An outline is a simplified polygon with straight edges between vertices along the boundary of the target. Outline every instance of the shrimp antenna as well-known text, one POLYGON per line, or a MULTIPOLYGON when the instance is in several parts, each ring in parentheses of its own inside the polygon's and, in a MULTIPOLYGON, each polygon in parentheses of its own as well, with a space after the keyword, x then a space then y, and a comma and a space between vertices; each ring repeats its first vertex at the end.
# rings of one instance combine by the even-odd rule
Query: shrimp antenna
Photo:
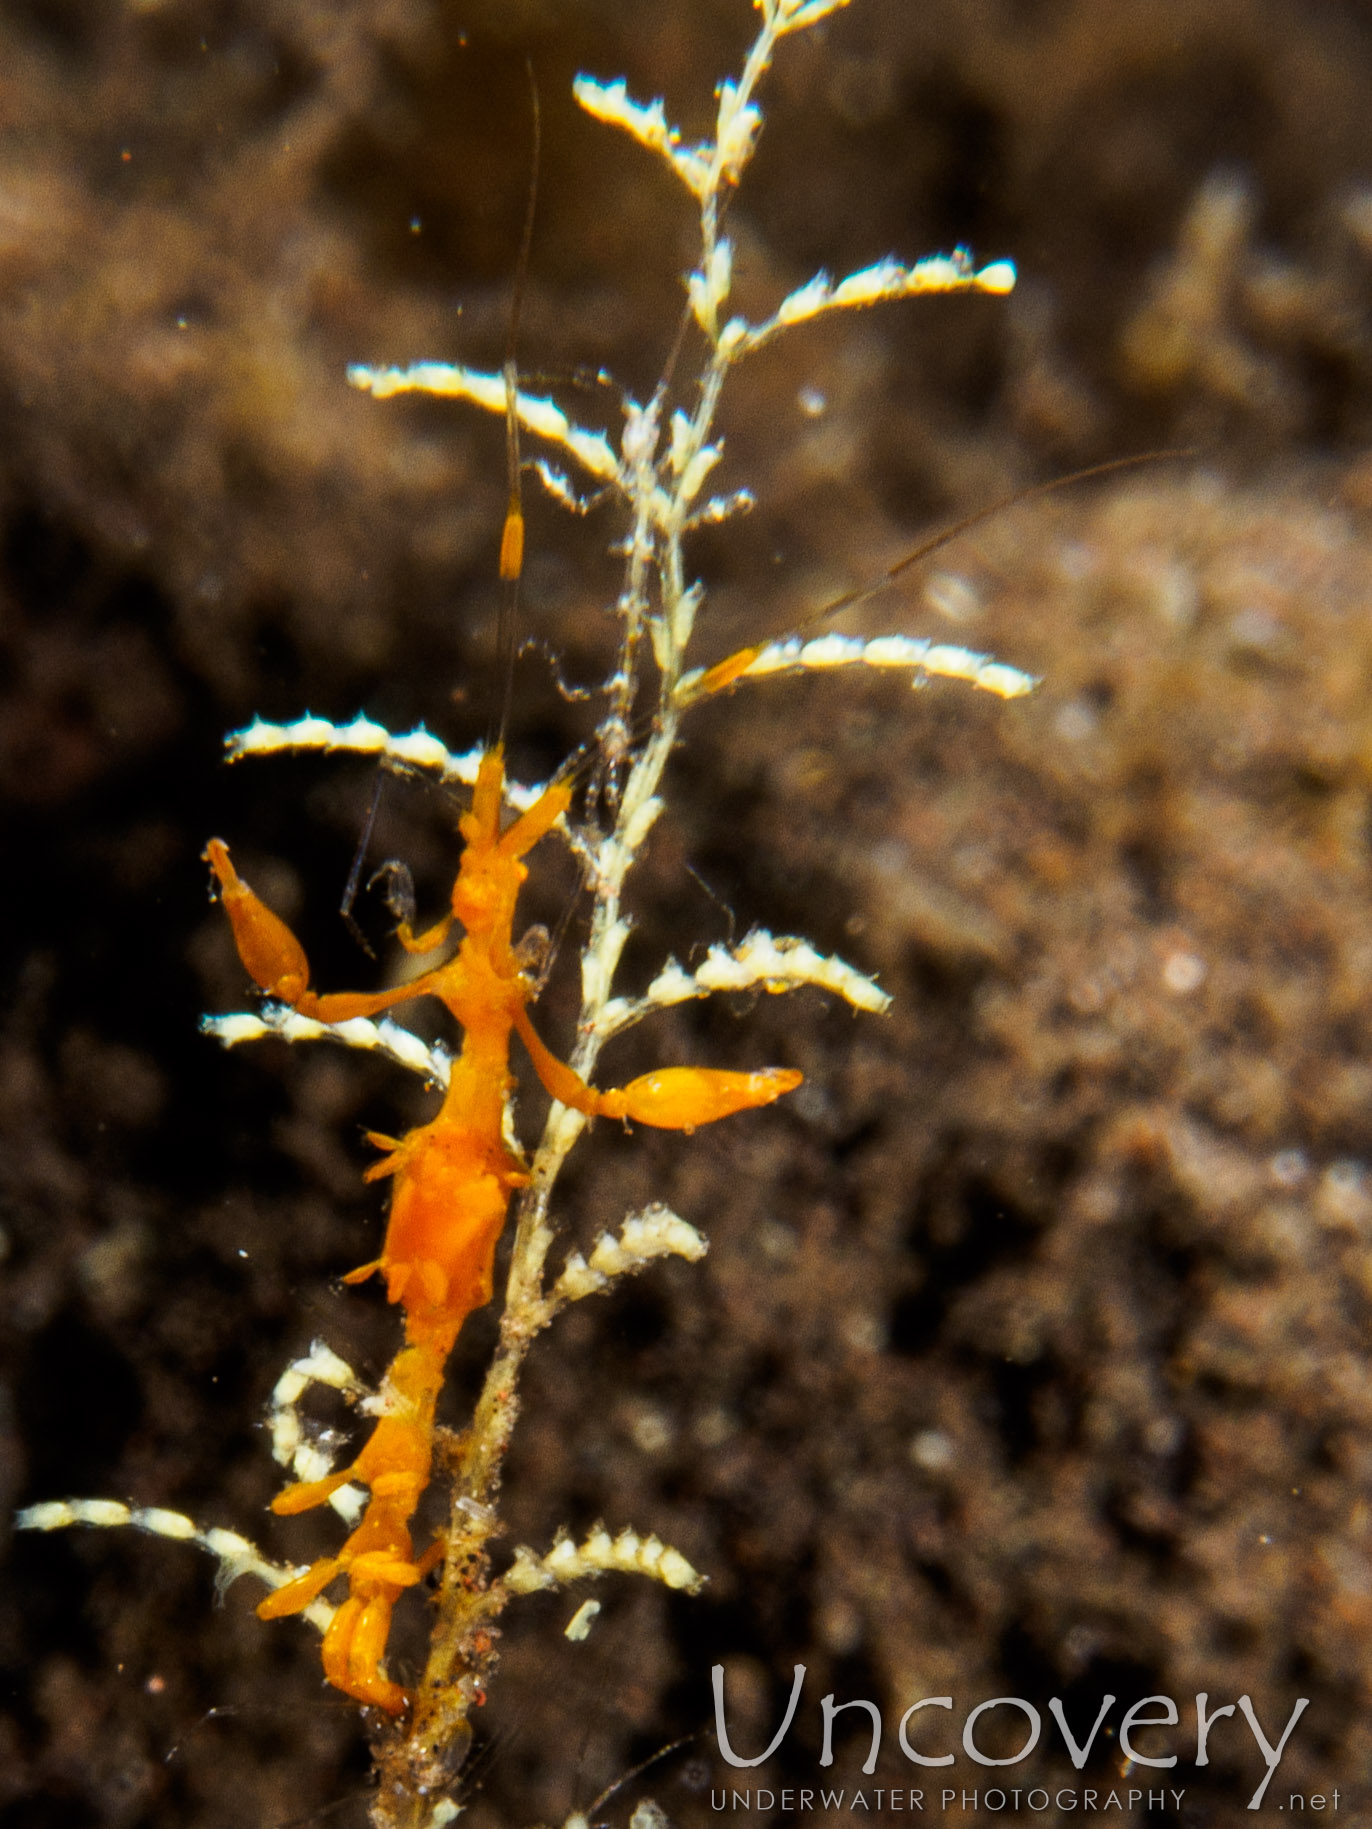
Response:
POLYGON ((384 773, 379 766, 376 771, 368 808, 355 850, 354 857, 339 908, 339 914, 356 943, 369 958, 375 959, 376 955, 355 917, 354 909, 384 787, 384 773))
POLYGON ((568 1824, 582 1823, 593 1826, 596 1815, 622 1788, 658 1762, 703 1736, 698 1729, 663 1746, 614 1780, 594 1801, 585 1812, 574 1812, 568 1820, 568 1824))
POLYGON ((487 748, 503 742, 510 716, 525 528, 522 506, 521 459, 517 409, 518 387, 517 350, 519 329, 531 253, 536 208, 541 142, 541 104, 531 59, 525 63, 530 90, 532 130, 531 165, 522 235, 514 279, 506 347, 502 368, 506 405, 507 508, 500 541, 499 574, 502 589, 498 641, 501 684, 498 717, 493 718, 487 748))
MULTIPOLYGON (((1156 463, 1196 456, 1198 447, 1162 448, 1112 459, 1022 488, 967 515, 928 538, 877 575, 827 602, 796 625, 791 632, 795 637, 841 613, 870 602, 911 569, 972 530, 1010 508, 1040 499, 1075 484, 1156 463)), ((769 643, 764 641, 739 650, 704 670, 699 676, 687 681, 679 702, 686 707, 732 687, 769 643)))
POLYGON ((882 573, 827 603, 799 626, 801 630, 873 599, 909 570, 965 534, 1012 507, 1040 499, 1073 485, 1147 465, 1197 456, 1197 447, 1161 448, 1116 458, 1023 487, 977 510, 939 531, 903 556, 882 573))
MULTIPOLYGON (((798 636, 832 617, 873 600, 908 571, 980 525, 1011 508, 1051 495, 1072 485, 1156 463, 1195 457, 1199 447, 1176 447, 1131 454, 1028 485, 981 508, 941 529, 880 573, 823 605, 795 625, 791 633, 798 636)), ((775 638, 770 637, 729 654, 686 683, 679 702, 684 709, 731 688, 745 672, 749 663, 775 638)), ((596 759, 592 742, 587 742, 567 757, 554 779, 578 782, 596 759)), ((640 740, 654 727, 651 715, 635 723, 630 730, 630 743, 640 740)))
MULTIPOLYGON (((515 272, 505 353, 502 368, 506 400, 507 507, 500 542, 499 573, 502 589, 498 629, 498 661, 501 683, 498 701, 493 704, 487 735, 487 749, 503 743, 510 715, 524 544, 520 449, 517 414, 517 339, 532 245, 541 145, 541 107, 531 59, 526 61, 532 112, 531 166, 521 241, 515 272)), ((369 957, 376 958, 353 913, 380 802, 384 777, 379 771, 338 912, 355 940, 369 957)))

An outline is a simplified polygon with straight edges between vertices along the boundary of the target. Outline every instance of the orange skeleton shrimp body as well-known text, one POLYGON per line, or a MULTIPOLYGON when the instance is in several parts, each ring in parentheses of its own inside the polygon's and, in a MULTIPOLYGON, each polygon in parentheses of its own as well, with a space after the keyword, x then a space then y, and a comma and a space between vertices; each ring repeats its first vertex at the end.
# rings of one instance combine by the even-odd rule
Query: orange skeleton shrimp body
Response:
MULTIPOLYGON (((385 1411, 356 1461, 324 1479, 290 1485, 273 1502, 275 1512, 290 1514, 314 1508, 352 1480, 370 1489, 364 1516, 340 1550, 275 1591, 257 1609, 263 1619, 300 1612, 340 1574, 349 1576, 349 1593, 325 1633, 322 1658, 327 1681, 348 1695, 397 1715, 408 1705, 406 1691, 386 1677, 383 1662, 393 1603, 441 1559, 439 1541, 416 1560, 409 1525, 431 1471, 435 1409, 450 1351, 467 1316, 491 1298, 494 1254, 512 1191, 528 1179, 502 1139, 511 1032, 518 1030, 541 1080, 554 1098, 579 1111, 685 1130, 776 1099, 800 1083, 800 1073, 782 1068, 743 1073, 677 1067, 648 1074, 619 1089, 599 1092, 549 1052, 535 1033, 526 1011, 532 990, 511 946, 517 898, 528 871, 522 859, 561 817, 571 799, 570 785, 556 781, 502 834, 503 753, 497 744, 481 760, 471 808, 459 822, 464 845, 452 894, 452 911, 465 933, 449 962, 390 992, 319 995, 309 989, 309 961, 294 934, 237 875, 224 843, 215 838, 207 849, 243 964, 260 988, 307 1016, 328 1024, 369 1016, 419 996, 438 996, 463 1029, 463 1044, 437 1117, 398 1141, 373 1136, 388 1153, 367 1174, 395 1180, 382 1256, 344 1278, 353 1283, 380 1271, 390 1300, 405 1312, 405 1343, 391 1365, 384 1389, 385 1411)), ((410 952, 430 951, 447 937, 449 918, 417 938, 403 925, 398 936, 410 952)))

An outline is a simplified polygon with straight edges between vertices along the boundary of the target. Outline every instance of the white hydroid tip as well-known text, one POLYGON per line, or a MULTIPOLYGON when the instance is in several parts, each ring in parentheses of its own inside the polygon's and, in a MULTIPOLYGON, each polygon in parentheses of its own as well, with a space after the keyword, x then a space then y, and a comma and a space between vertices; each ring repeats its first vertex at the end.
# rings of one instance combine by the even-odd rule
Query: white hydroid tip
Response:
POLYGON ((979 289, 988 293, 1004 295, 1012 291, 1017 281, 1017 270, 1014 261, 1006 259, 989 264, 977 272, 977 284, 979 289))

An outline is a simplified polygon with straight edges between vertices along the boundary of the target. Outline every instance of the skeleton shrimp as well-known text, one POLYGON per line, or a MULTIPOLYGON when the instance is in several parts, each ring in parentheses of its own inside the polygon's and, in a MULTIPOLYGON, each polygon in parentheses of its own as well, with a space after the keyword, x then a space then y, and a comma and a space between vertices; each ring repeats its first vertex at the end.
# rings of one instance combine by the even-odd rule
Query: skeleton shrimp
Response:
MULTIPOLYGON (((800 1072, 775 1067, 747 1073, 678 1066, 647 1073, 621 1089, 597 1090, 553 1054, 538 1037, 527 1010, 534 989, 511 939, 518 895, 528 873, 524 858, 567 811, 571 783, 556 780, 502 833, 503 749, 497 742, 480 761, 471 807, 458 826, 464 842, 447 917, 418 937, 403 922, 397 935, 406 950, 421 955, 442 946, 455 919, 464 933, 451 959, 399 988, 375 993, 315 993, 305 951, 291 929, 239 878, 223 840, 211 840, 205 854, 219 885, 241 961, 260 989, 304 1016, 329 1024, 373 1015, 419 997, 436 996, 463 1029, 463 1042, 438 1116, 401 1139, 369 1136, 385 1152, 366 1179, 393 1178, 391 1209, 381 1255, 344 1278, 354 1284, 380 1272, 390 1301, 405 1310, 405 1342, 387 1373, 385 1412, 356 1461, 326 1478, 287 1486, 271 1508, 288 1516, 320 1505, 351 1480, 371 1492, 362 1520, 341 1549, 272 1593, 256 1609, 262 1619, 300 1613, 340 1575, 348 1575, 349 1593, 325 1633, 322 1664, 329 1683, 358 1700, 397 1715, 408 1706, 407 1692, 385 1674, 384 1657, 393 1606, 404 1589, 419 1583, 441 1558, 438 1541, 416 1558, 409 1524, 431 1474, 435 1408, 447 1361, 466 1317, 491 1299, 494 1255, 512 1193, 528 1179, 502 1137, 512 1031, 519 1034, 540 1080, 554 1099, 580 1112, 684 1131, 773 1101, 800 1084, 800 1072)), ((502 560, 514 538, 506 529, 502 560)))

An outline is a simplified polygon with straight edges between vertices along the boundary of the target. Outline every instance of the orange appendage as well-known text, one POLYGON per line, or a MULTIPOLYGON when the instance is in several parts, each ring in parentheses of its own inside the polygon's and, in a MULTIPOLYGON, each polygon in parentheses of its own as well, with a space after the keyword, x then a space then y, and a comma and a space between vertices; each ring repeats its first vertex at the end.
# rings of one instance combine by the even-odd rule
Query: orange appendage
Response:
POLYGON ((803 1076, 798 1070, 774 1068, 745 1072, 690 1068, 667 1068, 641 1076, 622 1089, 613 1089, 600 1095, 601 1108, 607 1116, 626 1118, 657 1127, 688 1131, 742 1111, 767 1105, 801 1085, 803 1076))
POLYGON ((762 651, 765 644, 756 644, 740 650, 705 670, 696 682, 690 696, 692 701, 724 691, 741 679, 753 662, 762 651))
POLYGON ((321 996, 309 990, 310 969, 306 953, 292 931, 237 874, 225 843, 213 838, 203 855, 215 873, 242 963, 260 989, 309 1018, 324 1022, 339 1022, 377 1014, 421 993, 417 985, 406 985, 392 991, 370 994, 332 994, 321 996))
POLYGON ((521 1009, 515 1012, 514 1024, 546 1089, 560 1102, 587 1115, 627 1119, 657 1127, 687 1131, 745 1110, 767 1105, 800 1085, 804 1076, 796 1070, 776 1068, 745 1072, 683 1067, 658 1070, 634 1080, 626 1087, 602 1091, 590 1085, 546 1049, 525 1012, 521 1009))
POLYGON ((502 581, 511 582, 518 579, 522 574, 525 535, 525 523, 517 504, 512 504, 503 526, 499 558, 499 576, 502 581))
POLYGON ((268 908, 238 876, 223 840, 212 839, 203 855, 216 874, 224 907, 229 916, 242 965, 260 988, 294 1007, 307 992, 310 967, 303 948, 285 923, 268 908))
POLYGON ((352 1594, 337 1611, 325 1634, 322 1654, 325 1679, 341 1692, 397 1716, 407 1708, 409 1697, 403 1688, 386 1677, 381 1663, 388 1636, 393 1602, 380 1593, 367 1600, 352 1594))

